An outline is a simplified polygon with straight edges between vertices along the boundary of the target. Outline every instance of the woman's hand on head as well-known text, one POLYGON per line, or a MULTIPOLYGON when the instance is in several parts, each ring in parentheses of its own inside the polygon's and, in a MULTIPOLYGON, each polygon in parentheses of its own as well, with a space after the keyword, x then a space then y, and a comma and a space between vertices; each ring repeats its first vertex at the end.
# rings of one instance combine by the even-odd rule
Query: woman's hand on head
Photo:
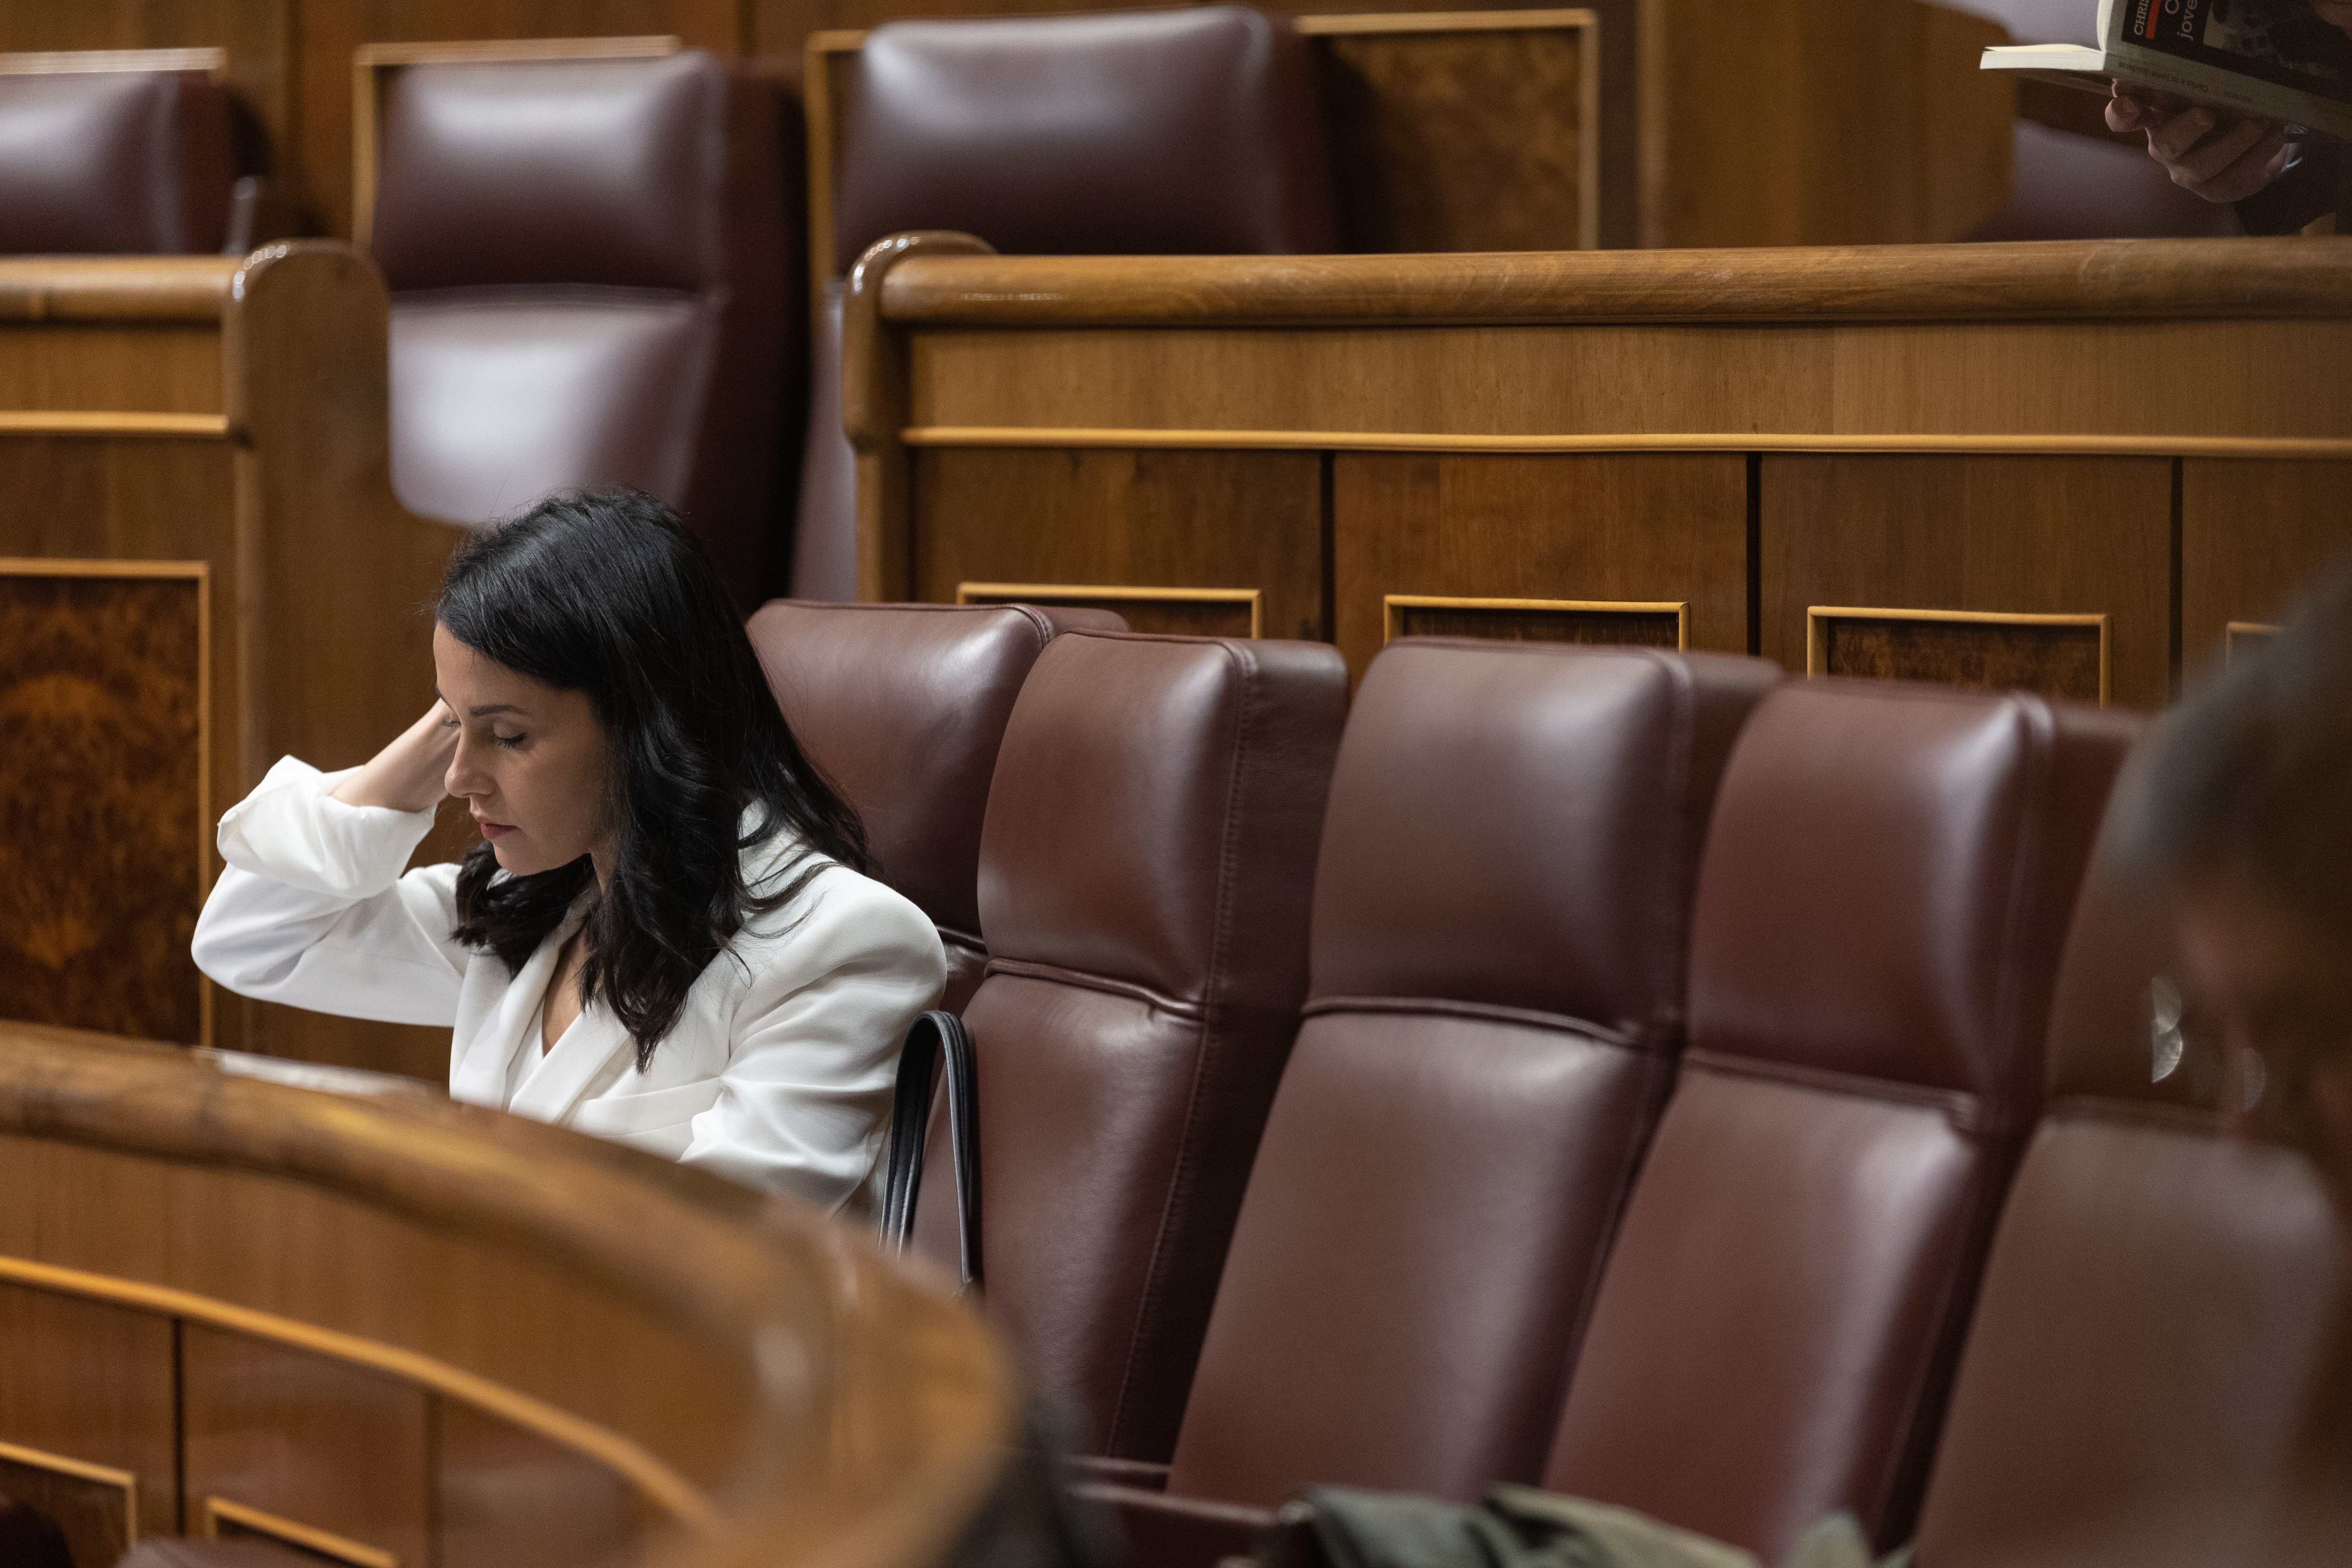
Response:
POLYGON ((332 797, 348 805, 415 812, 436 809, 446 795, 446 778, 460 740, 457 721, 446 704, 436 700, 431 709, 361 768, 345 777, 331 793, 332 797))
POLYGON ((2268 120, 2240 116, 2117 83, 2105 110, 2106 124, 2116 132, 2145 132, 2148 154, 2163 166, 2176 184, 2211 203, 2231 203, 2245 198, 2268 186, 2284 169, 2288 155, 2284 127, 2268 120))

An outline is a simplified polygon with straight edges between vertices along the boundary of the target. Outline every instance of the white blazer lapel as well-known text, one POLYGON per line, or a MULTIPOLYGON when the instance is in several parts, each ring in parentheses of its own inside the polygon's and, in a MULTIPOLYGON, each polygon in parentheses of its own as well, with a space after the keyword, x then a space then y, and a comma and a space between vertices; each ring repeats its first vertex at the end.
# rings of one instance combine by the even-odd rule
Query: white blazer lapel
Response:
POLYGON ((583 1097, 608 1087, 634 1064, 634 1043, 620 1021, 603 1007, 593 1005, 585 1008, 565 1034, 524 1079, 508 1110, 551 1123, 562 1123, 583 1097))
POLYGON ((538 1050, 538 1039, 528 1037, 570 925, 569 920, 538 947, 509 984, 466 1045, 463 1055, 453 1063, 451 1089, 452 1097, 465 1102, 499 1107, 503 1105, 510 1065, 518 1049, 538 1050))

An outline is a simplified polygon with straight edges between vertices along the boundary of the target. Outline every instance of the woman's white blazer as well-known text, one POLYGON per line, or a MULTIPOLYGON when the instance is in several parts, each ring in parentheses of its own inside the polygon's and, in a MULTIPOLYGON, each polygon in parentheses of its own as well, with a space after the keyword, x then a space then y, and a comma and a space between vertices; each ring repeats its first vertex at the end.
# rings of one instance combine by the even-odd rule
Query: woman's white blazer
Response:
MULTIPOLYGON (((435 815, 350 805, 329 795, 341 778, 287 757, 219 825, 218 847, 227 864, 203 909, 192 947, 203 973, 239 994, 338 1015, 453 1028, 449 1088, 453 1097, 593 1133, 835 1209, 867 1198, 881 1157, 899 1046, 913 1019, 940 995, 944 953, 932 922, 901 894, 831 860, 786 906, 742 929, 692 985, 679 1023, 640 1073, 628 1033, 606 1009, 593 1004, 543 1056, 537 1017, 559 950, 585 911, 577 909, 513 974, 496 955, 455 942, 455 864, 403 869, 435 815)), ((756 888, 779 874, 800 842, 783 836, 745 857, 745 873, 756 888)))

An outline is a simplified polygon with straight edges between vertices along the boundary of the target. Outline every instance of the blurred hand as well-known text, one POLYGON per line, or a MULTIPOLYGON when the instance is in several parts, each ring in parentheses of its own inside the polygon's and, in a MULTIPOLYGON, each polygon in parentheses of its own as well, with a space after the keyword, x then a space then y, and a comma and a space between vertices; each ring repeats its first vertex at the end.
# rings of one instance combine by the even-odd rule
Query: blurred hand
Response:
MULTIPOLYGON (((2171 96, 2116 84, 2105 110, 2106 124, 2115 132, 2144 131, 2149 154, 2164 167, 2176 184, 2212 203, 2231 203, 2247 197, 2267 186, 2284 170, 2288 154, 2284 127, 2275 122, 2193 105, 2171 96)), ((2352 0, 2341 0, 2339 6, 2352 19, 2352 0)))

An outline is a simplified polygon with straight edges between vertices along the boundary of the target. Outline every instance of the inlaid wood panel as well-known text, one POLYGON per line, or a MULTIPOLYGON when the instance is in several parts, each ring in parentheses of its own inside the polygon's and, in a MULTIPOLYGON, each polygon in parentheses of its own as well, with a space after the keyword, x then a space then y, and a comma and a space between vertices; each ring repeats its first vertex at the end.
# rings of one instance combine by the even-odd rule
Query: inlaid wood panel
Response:
POLYGON ((1479 637, 1507 641, 1536 641, 1579 645, 1627 645, 1677 648, 1686 646, 1686 606, 1570 601, 1454 598, 1391 595, 1384 598, 1385 642, 1406 637, 1479 637))
POLYGON ((2095 704, 2107 700, 2105 625, 2095 617, 1966 616, 1876 614, 1865 609, 1816 609, 1811 616, 1807 673, 1856 678, 1927 681, 1979 689, 2024 689, 2047 697, 2095 704))
POLYGON ((575 1568, 591 1563, 611 1568, 639 1561, 642 1532, 650 1522, 638 1498, 612 1471, 582 1456, 460 1403, 438 1398, 434 1403, 439 1542, 438 1568, 575 1568))
MULTIPOLYGON (((0 1281, 0 1443, 88 1467, 122 1472, 134 1481, 140 1534, 171 1533, 176 1526, 173 1326, 168 1317, 0 1281)), ((0 1452, 0 1490, 38 1508, 60 1523, 79 1563, 110 1564, 127 1549, 123 1489, 0 1452)))
POLYGON ((2275 624, 2288 612, 2299 592, 2315 575, 2340 563, 2352 569, 2352 462, 2251 462, 2189 458, 2181 467, 2181 649, 2185 672, 2193 674, 2222 655, 2231 622, 2275 624))
POLYGON ((205 787, 206 569, 201 564, 50 563, 0 560, 0 998, 8 1016, 195 1044, 204 1035, 199 976, 189 955, 210 816, 205 787))
MULTIPOLYGON (((1463 30, 1344 31, 1320 37, 1330 143, 1337 169, 1344 249, 1374 252, 1559 250, 1589 247, 1598 242, 1597 139, 1599 57, 1591 13, 1551 13, 1548 25, 1463 30)), ((1377 26, 1382 19, 1368 16, 1344 20, 1377 26)))
MULTIPOLYGON (((1746 652, 1746 458, 1737 455, 1439 455, 1340 453, 1333 458, 1333 547, 1339 645, 1358 677, 1383 643, 1391 595, 1688 604, 1691 647, 1746 652)), ((1658 630, 1635 624, 1622 640, 1654 641, 1658 630)), ((1507 629, 1490 620, 1477 636, 1507 629)))
POLYGON ((1107 588, 1088 585, 960 584, 955 601, 960 604, 1014 604, 1100 610, 1121 616, 1130 630, 1164 634, 1250 638, 1260 635, 1264 596, 1255 589, 1107 588))
POLYGON ((198 414, 221 414, 223 396, 220 334, 216 329, 159 325, 127 325, 112 327, 58 326, 0 333, 0 409, 101 410, 198 414))
POLYGON ((404 1568, 428 1568, 432 1480, 427 1394, 413 1385, 331 1359, 192 1322, 182 1329, 186 1502, 192 1524, 200 1521, 208 1499, 243 1506, 394 1554, 404 1568))
MULTIPOLYGON (((2108 616, 2111 700, 2149 710, 2167 701, 2169 679, 2171 462, 2161 458, 1766 455, 1759 463, 1760 651, 1792 670, 1806 667, 1809 609, 1818 606, 2108 616)), ((1910 634, 1903 658, 1927 658, 1926 641, 1943 634, 1948 678, 2043 668, 2034 661, 2074 657, 2008 632, 1910 634)), ((1891 632, 1876 658, 1898 657, 1891 632)))
MULTIPOLYGON (((913 487, 917 598, 954 603, 961 584, 978 582, 1259 590, 1263 635, 1278 637, 1327 637, 1321 590, 1321 458, 1312 452, 929 449, 917 455, 913 487)), ((1143 630, 1142 605, 1109 605, 1143 630)))

